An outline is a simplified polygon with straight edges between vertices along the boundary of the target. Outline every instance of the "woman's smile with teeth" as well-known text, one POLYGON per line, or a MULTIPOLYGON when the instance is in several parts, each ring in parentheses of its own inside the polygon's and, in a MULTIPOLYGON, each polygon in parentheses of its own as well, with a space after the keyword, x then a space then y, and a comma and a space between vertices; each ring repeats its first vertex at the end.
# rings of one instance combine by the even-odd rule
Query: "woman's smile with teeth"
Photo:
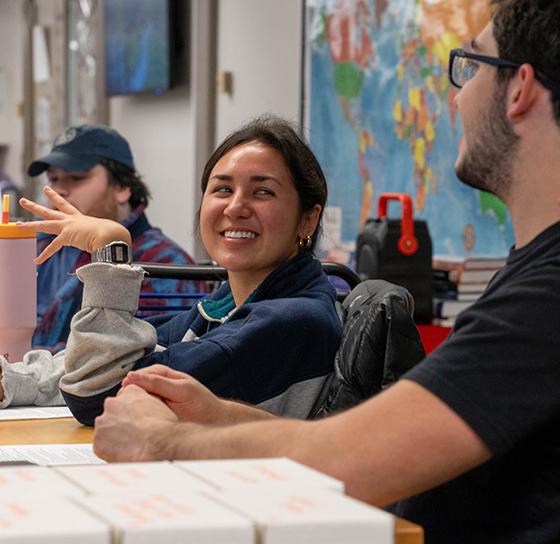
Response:
POLYGON ((256 234, 253 232, 248 231, 230 230, 226 230, 223 235, 227 238, 255 238, 256 234))

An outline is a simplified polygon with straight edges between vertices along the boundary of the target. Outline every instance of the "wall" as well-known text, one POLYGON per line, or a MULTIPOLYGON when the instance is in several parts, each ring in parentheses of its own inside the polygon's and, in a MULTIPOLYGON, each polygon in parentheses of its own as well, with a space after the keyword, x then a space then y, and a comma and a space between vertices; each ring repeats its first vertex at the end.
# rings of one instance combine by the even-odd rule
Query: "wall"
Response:
POLYGON ((215 83, 208 49, 216 38, 205 35, 204 28, 216 23, 204 20, 211 14, 199 12, 206 9, 207 0, 191 1, 190 42, 190 75, 188 87, 174 89, 159 97, 115 97, 110 99, 110 123, 127 137, 131 143, 138 169, 145 177, 154 197, 149 208, 149 219, 177 241, 200 257, 193 234, 193 224, 198 204, 198 183, 202 168, 214 144, 249 118, 264 112, 272 112, 297 121, 300 116, 301 0, 220 0, 217 6, 217 56, 218 70, 230 70, 233 74, 233 95, 220 94, 215 97, 215 129, 206 125, 212 124, 213 106, 206 102, 214 97, 215 83), (205 146, 204 138, 212 140, 205 146), (208 83, 208 70, 212 79, 208 83))
POLYGON ((302 0, 223 0, 219 3, 218 26, 218 72, 229 71, 233 74, 233 94, 218 93, 216 105, 216 137, 218 142, 228 133, 255 115, 267 112, 273 113, 297 122, 300 114, 301 64, 302 0))
POLYGON ((22 186, 23 121, 19 111, 23 100, 23 47, 24 43, 23 30, 23 4, 17 0, 0 0, 0 144, 8 144, 9 148, 4 169, 14 180, 18 186, 22 186))
POLYGON ((189 165, 193 163, 192 144, 190 136, 192 122, 189 91, 184 87, 168 91, 161 97, 114 97, 110 99, 110 124, 127 138, 132 148, 137 169, 144 177, 152 193, 152 197, 148 210, 148 217, 153 224, 160 227, 168 235, 189 250, 193 251, 192 227, 192 218, 194 217, 193 186, 189 165))
MULTIPOLYGON (((159 96, 136 96, 114 97, 109 100, 109 123, 129 139, 139 171, 144 175, 154 197, 148 209, 150 220, 189 250, 200 257, 193 234, 193 223, 198 205, 198 184, 203 165, 217 141, 249 118, 264 112, 272 112, 297 121, 299 117, 300 97, 301 21, 302 0, 189 0, 190 14, 185 13, 182 22, 191 32, 187 39, 189 48, 185 67, 189 75, 187 83, 159 96), (216 57, 219 69, 233 72, 233 94, 215 95, 215 73, 216 57)), ((5 140, 11 145, 8 172, 18 179, 22 178, 21 151, 23 139, 23 125, 17 114, 17 104, 21 101, 23 76, 21 62, 23 41, 22 1, 16 0, 0 0, 0 66, 8 70, 7 115, 0 114, 0 144, 5 140)))

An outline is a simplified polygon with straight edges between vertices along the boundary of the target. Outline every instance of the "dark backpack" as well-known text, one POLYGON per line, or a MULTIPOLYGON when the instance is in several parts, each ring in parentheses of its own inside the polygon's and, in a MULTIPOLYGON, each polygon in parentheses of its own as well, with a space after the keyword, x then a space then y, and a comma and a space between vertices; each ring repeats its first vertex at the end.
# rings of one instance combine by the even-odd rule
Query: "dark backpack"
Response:
POLYGON ((327 379, 309 415, 309 419, 319 418, 354 406, 376 394, 396 381, 406 372, 424 358, 425 354, 418 331, 413 320, 414 302, 412 296, 405 288, 380 280, 368 280, 362 282, 349 293, 342 304, 343 329, 340 346, 335 357, 335 367, 333 372, 327 379))

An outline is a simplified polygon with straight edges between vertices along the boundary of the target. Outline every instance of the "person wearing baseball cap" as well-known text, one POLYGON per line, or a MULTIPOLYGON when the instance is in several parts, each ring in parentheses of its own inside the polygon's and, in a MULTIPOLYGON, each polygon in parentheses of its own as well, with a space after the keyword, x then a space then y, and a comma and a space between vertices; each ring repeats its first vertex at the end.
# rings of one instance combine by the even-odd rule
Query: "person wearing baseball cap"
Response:
MULTIPOLYGON (((144 212, 150 197, 149 189, 136 170, 130 145, 117 131, 107 126, 94 125, 69 126, 55 139, 52 148, 48 154, 33 161, 28 168, 28 175, 35 176, 46 173, 49 185, 82 213, 87 215, 122 222, 130 231, 132 239, 132 260, 184 264, 195 262, 181 247, 163 234, 161 230, 150 225, 144 212)), ((90 262, 90 254, 72 247, 64 247, 38 268, 37 328, 33 337, 33 346, 45 348, 55 352, 64 348, 69 331, 71 318, 81 306, 83 286, 74 273, 81 266, 90 262)), ((178 281, 144 279, 142 290, 146 292, 208 292, 205 282, 178 281)), ((38 255, 51 242, 54 236, 40 234, 37 241, 38 255)), ((166 299, 150 299, 150 303, 157 307, 167 303, 166 299)), ((182 298, 180 304, 190 305, 192 301, 182 298)))
POLYGON ((106 126, 84 125, 75 127, 69 127, 55 139, 52 149, 47 155, 32 162, 28 169, 28 175, 37 176, 50 167, 60 168, 68 172, 86 171, 101 163, 105 159, 113 160, 135 171, 135 167, 129 144, 116 130, 106 126))

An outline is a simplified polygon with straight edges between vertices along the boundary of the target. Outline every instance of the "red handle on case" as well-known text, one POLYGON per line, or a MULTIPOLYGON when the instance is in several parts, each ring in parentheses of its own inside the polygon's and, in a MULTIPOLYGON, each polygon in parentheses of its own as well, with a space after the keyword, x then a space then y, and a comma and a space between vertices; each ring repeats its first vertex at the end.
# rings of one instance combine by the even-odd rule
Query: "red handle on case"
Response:
POLYGON ((378 216, 380 219, 387 216, 387 204, 389 200, 399 200, 402 205, 401 236, 397 243, 397 247, 400 252, 405 255, 413 255, 418 249, 418 241, 414 234, 413 207, 410 195, 402 193, 384 193, 380 195, 378 206, 378 216))

